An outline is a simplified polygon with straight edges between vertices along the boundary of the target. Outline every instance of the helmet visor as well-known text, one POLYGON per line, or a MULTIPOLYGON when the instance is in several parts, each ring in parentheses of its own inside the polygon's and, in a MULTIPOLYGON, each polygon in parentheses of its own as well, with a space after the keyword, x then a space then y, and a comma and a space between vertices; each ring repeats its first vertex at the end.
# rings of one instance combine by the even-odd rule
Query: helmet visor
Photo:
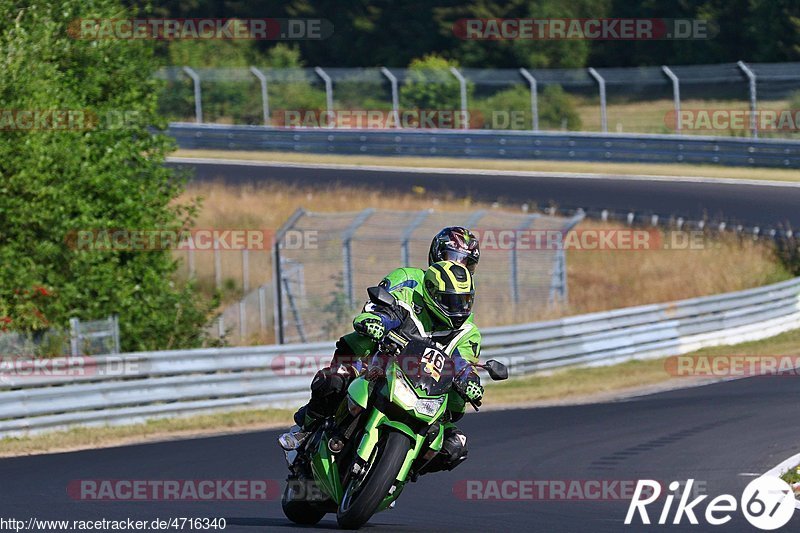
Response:
POLYGON ((468 253, 460 250, 444 249, 441 253, 440 261, 451 261, 460 264, 469 270, 470 274, 474 274, 475 268, 478 262, 468 253))
POLYGON ((435 295, 436 300, 444 311, 450 316, 470 315, 474 299, 474 293, 465 293, 459 294, 440 292, 435 295))

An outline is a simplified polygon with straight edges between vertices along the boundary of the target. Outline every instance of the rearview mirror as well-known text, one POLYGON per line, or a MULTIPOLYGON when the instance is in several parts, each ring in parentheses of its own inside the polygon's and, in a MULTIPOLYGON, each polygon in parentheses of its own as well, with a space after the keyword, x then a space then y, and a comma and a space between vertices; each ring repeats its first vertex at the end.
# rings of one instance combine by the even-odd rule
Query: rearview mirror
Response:
POLYGON ((504 380, 508 378, 508 371, 506 366, 500 362, 492 359, 487 361, 483 366, 483 367, 488 373, 492 380, 498 381, 500 380, 504 380))
POLYGON ((395 299, 384 287, 378 286, 367 288, 370 301, 374 304, 389 307, 393 307, 396 303, 395 299))

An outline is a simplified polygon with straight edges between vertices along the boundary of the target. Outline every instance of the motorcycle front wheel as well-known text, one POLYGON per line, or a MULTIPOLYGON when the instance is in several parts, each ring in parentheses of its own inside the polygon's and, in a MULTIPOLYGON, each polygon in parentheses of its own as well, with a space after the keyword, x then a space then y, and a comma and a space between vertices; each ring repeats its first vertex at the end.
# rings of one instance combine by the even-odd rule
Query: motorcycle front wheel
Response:
POLYGON ((393 484, 404 462, 406 456, 411 447, 410 439, 403 434, 395 431, 390 431, 383 442, 379 442, 376 456, 372 462, 369 470, 363 478, 351 479, 347 485, 337 512, 337 520, 340 527, 346 529, 358 529, 369 520, 385 497, 393 484))

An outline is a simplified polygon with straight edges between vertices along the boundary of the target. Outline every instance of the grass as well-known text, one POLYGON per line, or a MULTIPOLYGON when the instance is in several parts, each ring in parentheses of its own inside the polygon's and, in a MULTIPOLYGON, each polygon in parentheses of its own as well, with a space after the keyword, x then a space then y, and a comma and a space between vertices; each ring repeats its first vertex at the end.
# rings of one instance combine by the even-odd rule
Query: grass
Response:
POLYGON ((800 181, 800 174, 796 170, 765 168, 746 168, 688 164, 662 164, 524 160, 468 159, 437 157, 411 157, 403 156, 391 157, 352 155, 307 154, 284 152, 217 150, 195 150, 181 149, 174 153, 174 157, 185 157, 297 163, 342 164, 346 165, 367 166, 373 165, 382 166, 452 168, 461 168, 514 171, 529 171, 575 173, 596 173, 614 175, 649 176, 699 176, 713 178, 768 180, 796 182, 800 181))
MULTIPOLYGON (((262 409, 178 418, 159 419, 128 426, 90 427, 17 438, 0 439, 0 457, 54 452, 178 438, 289 426, 293 411, 284 409, 262 409)), ((659 359, 636 360, 605 367, 571 367, 545 374, 510 379, 504 382, 491 384, 487 390, 485 407, 498 407, 521 406, 537 402, 559 401, 563 402, 597 400, 597 394, 645 392, 648 386, 663 384, 678 387, 692 383, 692 378, 674 377, 666 370, 664 357, 659 359)), ((800 328, 768 339, 731 346, 705 349, 692 354, 707 356, 740 354, 753 355, 800 355, 800 328)))
POLYGON ((45 453, 128 444, 146 441, 172 439, 202 434, 213 434, 291 425, 293 410, 284 409, 262 409, 258 410, 239 411, 183 417, 152 419, 140 424, 115 426, 91 427, 78 427, 65 431, 57 431, 22 437, 0 439, 0 457, 45 453))
MULTIPOLYGON (((622 133, 675 133, 674 103, 671 98, 645 101, 609 102, 607 108, 608 131, 622 133)), ((681 111, 749 111, 750 105, 746 99, 736 100, 719 100, 685 99, 681 101, 681 111)), ((582 129, 588 131, 601 131, 599 102, 595 101, 587 101, 580 99, 576 110, 582 122, 582 129)), ((745 137, 750 135, 748 118, 744 123, 744 129, 708 129, 699 123, 693 128, 684 127, 680 133, 692 135, 709 135, 729 137, 734 136, 745 137)), ((793 109, 787 100, 761 102, 760 109, 777 111, 793 109)), ((786 134, 781 132, 780 137, 787 138, 786 134)))
MULTIPOLYGON (((763 243, 750 241, 740 242, 731 237, 706 242, 704 249, 629 251, 567 251, 567 277, 570 290, 567 305, 551 307, 505 305, 493 298, 479 299, 476 314, 482 327, 509 324, 636 305, 670 301, 749 288, 787 279, 789 274, 774 258, 770 247, 763 243)), ((333 213, 351 212, 366 205, 379 209, 416 210, 431 208, 445 212, 483 210, 522 213, 518 205, 483 203, 453 196, 433 196, 420 189, 388 195, 380 191, 334 185, 324 188, 315 188, 273 184, 236 186, 217 183, 191 183, 181 201, 197 196, 204 199, 196 224, 200 228, 278 228, 300 205, 309 211, 333 213)), ((225 251, 220 253, 223 277, 224 305, 230 305, 242 296, 242 259, 240 251, 225 251)), ((503 252, 484 250, 484 261, 478 271, 478 280, 494 291, 506 291, 507 259, 503 252)), ((269 250, 249 251, 250 288, 272 282, 271 254, 269 250)), ((201 287, 209 294, 214 288, 214 257, 212 252, 195 252, 196 275, 201 287)), ((584 221, 578 229, 613 229, 623 227, 615 223, 584 221)), ((246 342, 255 344, 273 342, 272 330, 263 335, 250 338, 246 342)), ((531 256, 522 254, 521 261, 531 256)))

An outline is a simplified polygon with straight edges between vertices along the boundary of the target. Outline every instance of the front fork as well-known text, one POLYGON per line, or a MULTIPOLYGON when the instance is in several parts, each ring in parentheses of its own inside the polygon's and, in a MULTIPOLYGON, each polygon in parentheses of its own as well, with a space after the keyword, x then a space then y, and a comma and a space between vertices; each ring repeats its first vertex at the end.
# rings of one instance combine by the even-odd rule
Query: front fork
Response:
MULTIPOLYGON (((379 510, 385 509, 398 497, 406 483, 409 473, 414 462, 418 458, 427 438, 427 434, 417 434, 410 427, 403 423, 391 420, 380 410, 373 408, 367 421, 362 438, 357 450, 358 461, 354 464, 364 464, 369 461, 380 438, 381 429, 401 432, 411 440, 412 446, 407 453, 402 466, 397 476, 395 485, 390 493, 381 503, 379 510)), ((428 448, 435 453, 440 451, 443 443, 444 426, 439 423, 438 432, 428 448)))

